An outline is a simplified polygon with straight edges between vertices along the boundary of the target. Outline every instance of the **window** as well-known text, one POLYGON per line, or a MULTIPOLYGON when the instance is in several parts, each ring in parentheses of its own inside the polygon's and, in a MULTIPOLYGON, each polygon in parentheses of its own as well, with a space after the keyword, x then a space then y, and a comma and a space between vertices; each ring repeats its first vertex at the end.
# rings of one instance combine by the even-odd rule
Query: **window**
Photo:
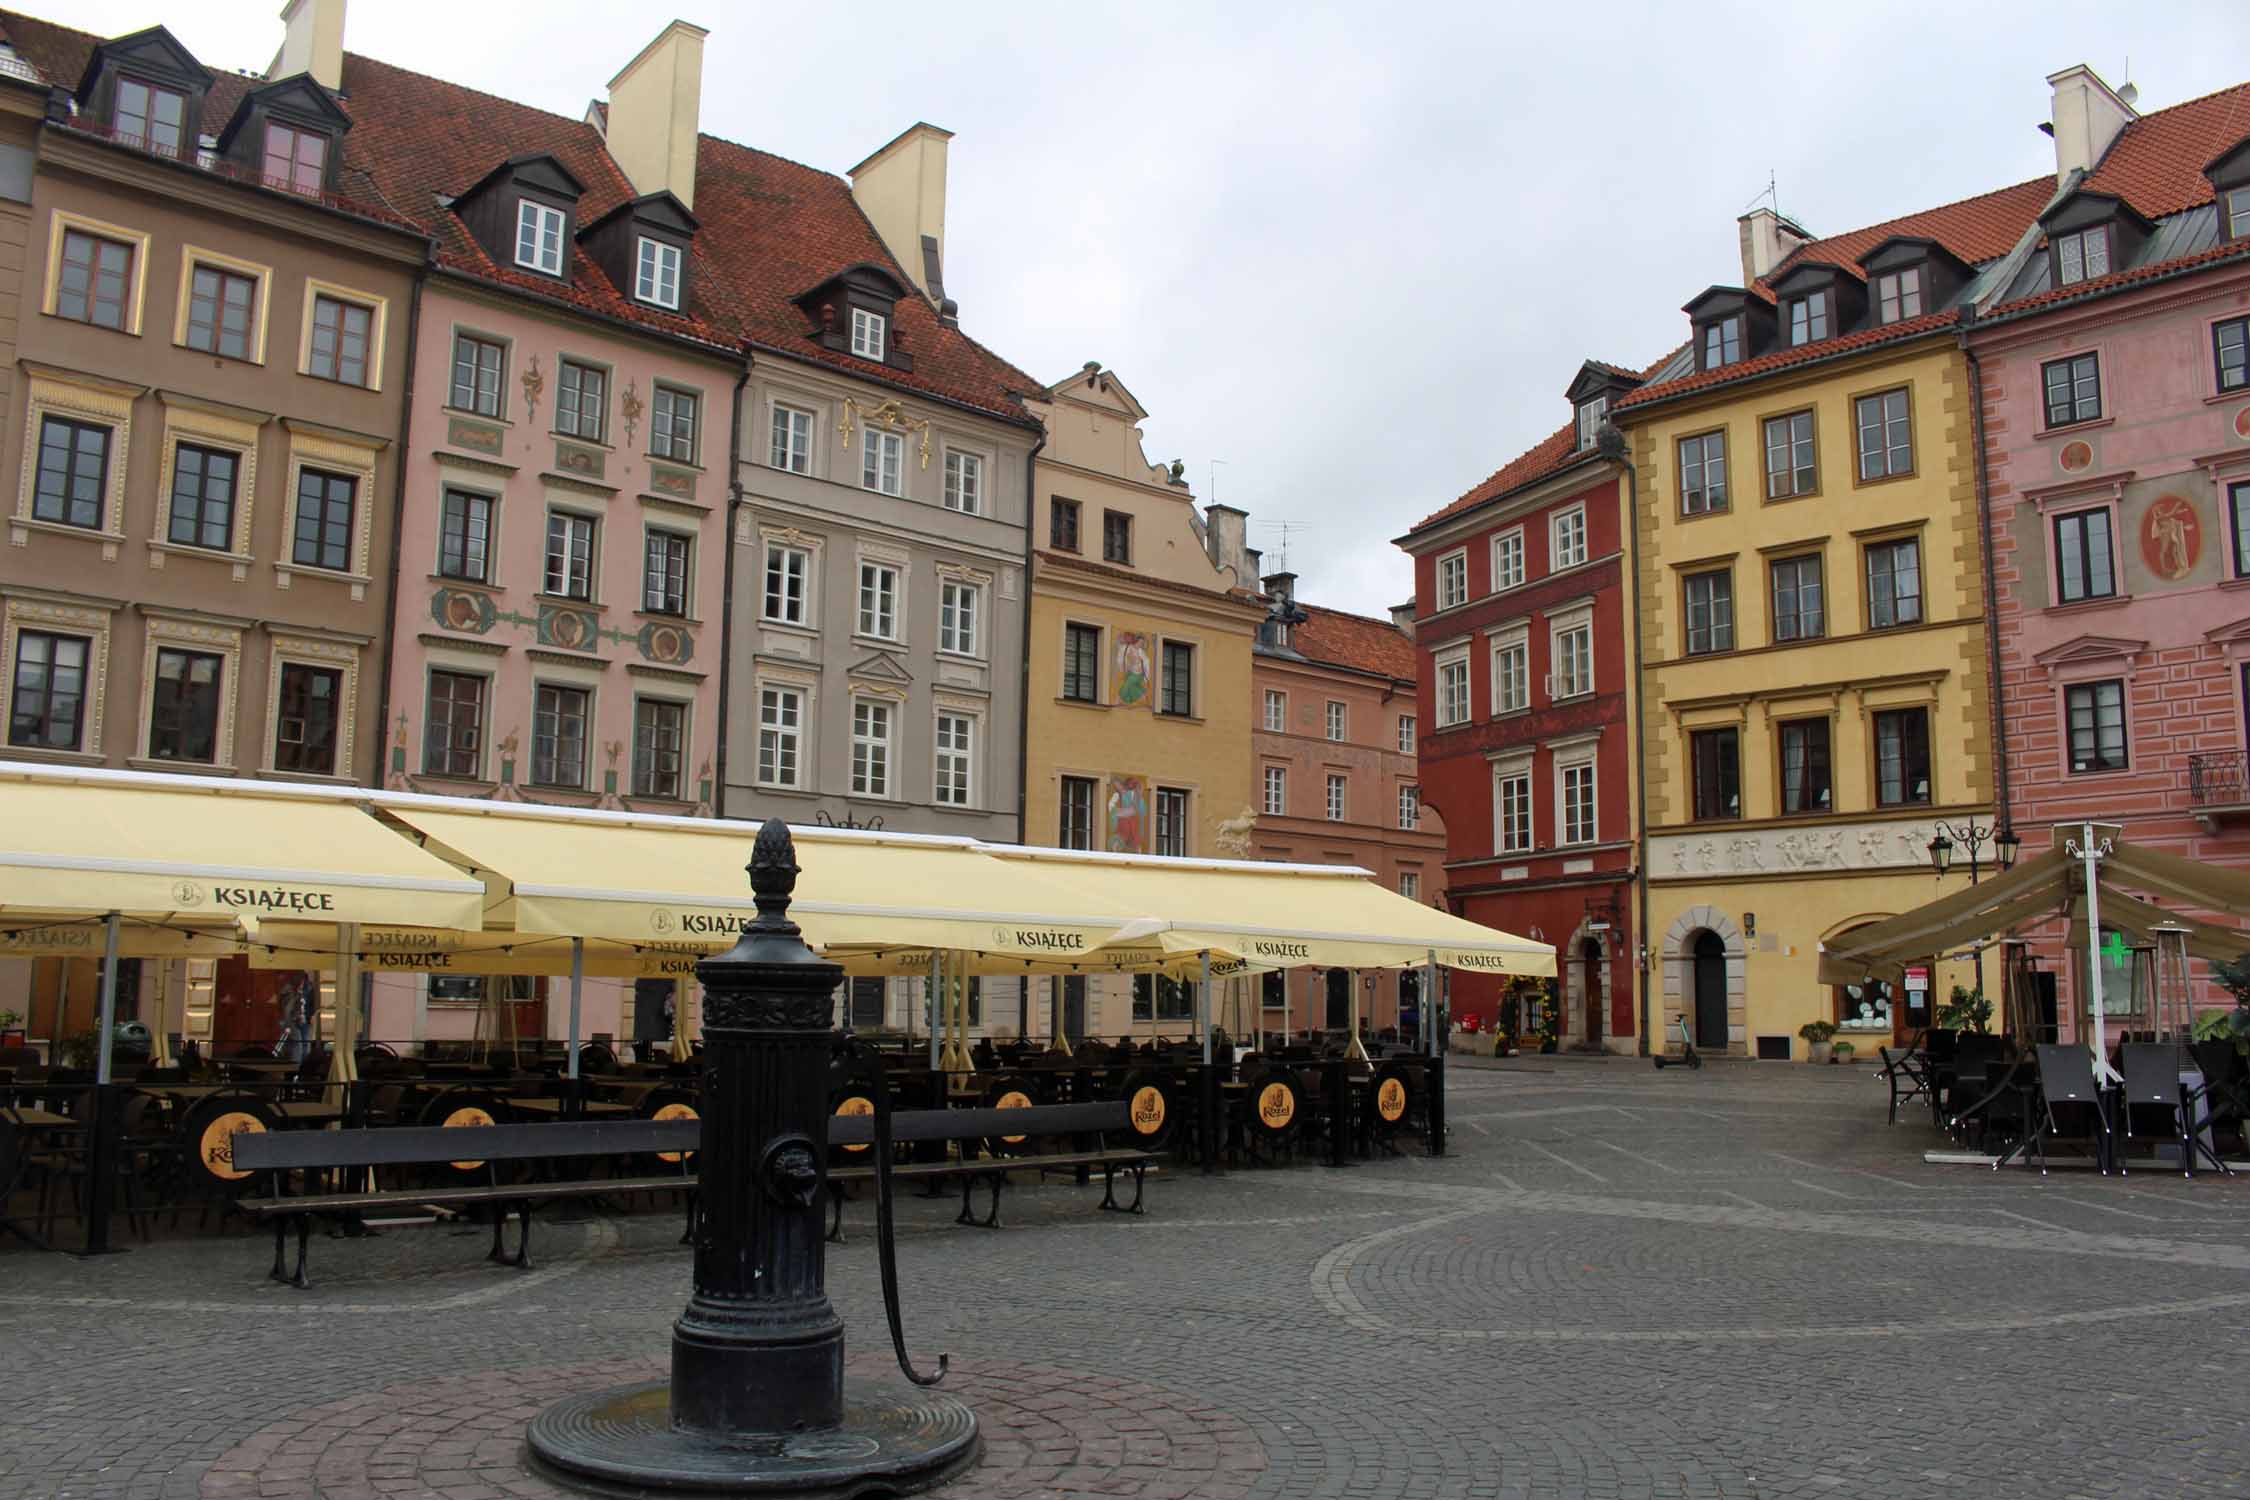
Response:
POLYGON ((2092 352, 2044 363, 2042 369, 2047 426, 2051 428, 2098 419, 2102 415, 2098 371, 2098 356, 2092 352))
POLYGON ((1722 367, 1739 361, 1742 356, 1741 321, 1739 317, 1731 317, 1709 324, 1704 328, 1702 340, 1702 369, 1712 369, 1722 367))
POLYGON ((1806 411, 1766 419, 1763 425, 1766 472, 1766 495, 1769 500, 1788 498, 1810 494, 1817 490, 1814 414, 1806 411))
POLYGON ((683 616, 687 613, 689 567, 692 539, 685 534, 652 529, 645 533, 643 611, 649 613, 683 616))
POLYGON ((1791 346, 1800 346, 1823 340, 1830 336, 1830 300, 1827 292, 1794 299, 1788 305, 1789 341, 1791 346))
POLYGON ((1583 507, 1573 507, 1557 513, 1552 519, 1550 535, 1551 545, 1551 571, 1558 571, 1583 564, 1587 559, 1587 532, 1586 515, 1583 507))
POLYGON ((1456 607, 1467 601, 1466 552, 1456 552, 1439 558, 1437 565, 1437 607, 1441 610, 1456 607))
POLYGON ((1527 636, 1520 635, 1499 642, 1495 647, 1494 664, 1493 712, 1498 715, 1524 710, 1529 705, 1529 661, 1527 636))
POLYGON ((1398 878, 1398 889, 1401 896, 1409 900, 1420 901, 1420 877, 1418 872, 1402 871, 1398 878))
POLYGON ((564 512, 550 512, 548 516, 543 591, 550 596, 591 601, 591 570, 596 522, 593 518, 564 512))
POLYGON ((1411 755, 1416 754, 1417 734, 1417 718, 1412 715, 1399 715, 1398 720, 1398 748, 1400 754, 1411 755))
POLYGON ((278 771, 315 775, 333 775, 336 771, 336 735, 344 676, 339 670, 289 662, 282 663, 278 693, 273 766, 278 771))
POLYGON ((1824 634, 1824 607, 1821 557, 1815 554, 1775 561, 1771 568, 1772 614, 1772 639, 1776 642, 1818 639, 1824 634))
POLYGON ((1130 514, 1106 509, 1103 518, 1103 558, 1105 562, 1130 566, 1132 559, 1132 518, 1130 514))
POLYGON ((903 435, 863 427, 862 458, 862 486, 866 489, 893 496, 903 495, 903 435))
POLYGON ((2057 599, 2065 604, 2112 596, 2116 593, 2113 563, 2109 513, 2105 508, 2058 516, 2055 521, 2057 599))
POLYGON ((370 338, 373 313, 368 307, 317 293, 313 300, 313 315, 308 364, 309 374, 357 386, 368 384, 370 338))
POLYGON ((683 800, 684 735, 687 705, 671 700, 642 697, 635 702, 632 786, 634 796, 683 800))
POLYGON ((12 673, 8 737, 11 746, 72 752, 81 749, 91 641, 85 638, 26 630, 19 633, 12 673))
POLYGON ((855 307, 851 311, 851 352, 855 355, 878 362, 884 360, 887 335, 887 319, 881 314, 855 307))
POLYGON ((970 803, 970 791, 974 721, 970 715, 942 712, 937 715, 935 735, 935 801, 941 805, 967 807, 970 803))
POLYGON ((1498 853, 1528 852, 1533 846, 1531 777, 1527 766, 1521 769, 1496 772, 1498 853))
POLYGON ((184 98, 180 93, 127 77, 118 82, 114 108, 114 127, 116 138, 168 156, 179 156, 184 130, 184 98))
POLYGON ((2096 227, 2056 237, 2053 242, 2056 255, 2058 284, 2068 286, 2105 275, 2109 272, 2109 251, 2106 227, 2096 227))
POLYGON ((894 566, 862 561, 859 567, 858 594, 858 634, 886 640, 896 639, 896 606, 898 571, 894 566))
POLYGON ((1267 732, 1280 733, 1286 731, 1286 696, 1279 691, 1267 690, 1264 694, 1263 727, 1267 732))
POLYGON ((1865 550, 1868 584, 1868 619, 1870 628, 1878 629, 1916 623, 1923 617, 1919 570, 1919 544, 1914 539, 1871 545, 1865 550))
POLYGON ((489 497, 448 488, 442 498, 439 573, 444 577, 480 582, 488 581, 492 501, 489 497))
POLYGON ((605 435, 607 373, 603 369, 565 359, 561 360, 556 401, 556 432, 598 444, 603 441, 605 435))
POLYGON ((292 558, 296 565, 347 573, 351 568, 353 516, 357 482, 355 478, 307 468, 300 471, 292 558))
POLYGON ((851 789, 853 794, 881 798, 890 796, 889 776, 893 711, 890 704, 861 699, 853 703, 853 735, 851 769, 851 789))
POLYGON ((1825 813, 1831 809, 1830 723, 1825 719, 1786 721, 1779 726, 1782 787, 1782 811, 1785 815, 1825 813))
POLYGON ((979 654, 982 588, 977 585, 951 580, 941 582, 938 650, 971 657, 979 654))
POLYGON ((1342 742, 1346 737, 1346 706, 1343 702, 1331 700, 1326 703, 1325 714, 1326 738, 1334 742, 1342 742))
POLYGON ((1578 404, 1575 410, 1575 449, 1583 450, 1593 446, 1606 414, 1608 398, 1604 395, 1598 395, 1578 404))
POLYGON ((535 692, 534 737, 531 777, 536 785, 580 789, 585 785, 587 724, 590 693, 585 689, 541 683, 535 692))
POLYGON ((1591 761, 1562 765, 1559 769, 1561 797, 1561 845, 1591 843, 1596 837, 1595 768, 1591 761))
POLYGON ((794 788, 800 785, 801 747, 804 695, 796 689, 766 686, 761 689, 757 769, 757 781, 764 786, 794 788))
POLYGON ((2213 334, 2217 388, 2223 392, 2237 390, 2250 386, 2250 317, 2222 321, 2214 326, 2213 334))
POLYGON ((1329 774, 1326 779, 1326 815, 1329 821, 1344 821, 1346 813, 1346 799, 1347 779, 1344 775, 1329 774))
POLYGON ((1519 527, 1498 535, 1494 538, 1492 568, 1494 591, 1501 591, 1521 586, 1525 578, 1525 558, 1524 531, 1519 527))
POLYGON ((1679 479, 1682 513, 1694 516, 1728 509, 1725 440, 1724 432, 1714 432, 1680 440, 1678 444, 1679 479))
POLYGON ((152 695, 149 754, 152 759, 210 763, 215 761, 223 658, 216 654, 159 647, 152 695))
POLYGON ((1080 549, 1080 530, 1081 506, 1078 501, 1054 496, 1050 504, 1050 543, 1056 550, 1077 553, 1080 549))
POLYGON ((1287 811, 1287 773, 1285 768, 1277 766, 1266 766, 1263 771, 1264 813, 1273 816, 1284 816, 1287 811))
POLYGON ((772 467, 799 474, 809 474, 813 416, 811 412, 777 404, 773 407, 769 461, 772 467))
POLYGON ((982 490, 982 460, 979 455, 949 449, 945 456, 945 467, 943 501, 945 508, 972 515, 981 514, 982 490))
POLYGON ((65 229, 58 273, 56 314, 64 318, 122 331, 127 328, 128 300, 133 254, 132 246, 73 229, 65 229))
POLYGON ((182 443, 176 447, 167 540, 175 545, 228 551, 232 544, 237 454, 182 443))
POLYGON ((1061 849, 1092 850, 1096 784, 1091 778, 1064 776, 1060 778, 1058 838, 1061 849))
POLYGON ((478 774, 481 757, 481 737, 486 679, 480 676, 444 671, 430 672, 423 769, 428 774, 473 778, 478 774))
POLYGON ((2238 187, 2225 191, 2222 195, 2222 205, 2227 221, 2229 237, 2235 239, 2250 237, 2250 187, 2238 187))
POLYGON ((102 528, 111 428, 53 416, 43 416, 39 460, 33 506, 34 519, 93 530, 102 528))
POLYGON ((638 238, 635 295, 639 301, 674 310, 679 306, 681 251, 677 246, 644 236, 638 238))
POLYGON ((454 342, 453 374, 451 406, 491 418, 500 416, 503 384, 504 352, 502 344, 465 334, 456 334, 454 342))
POLYGON ((249 359, 252 348, 252 328, 258 285, 256 277, 230 270, 200 264, 193 267, 185 342, 188 347, 233 359, 249 359))
POLYGON ((1879 806, 1926 805, 1932 800, 1927 709, 1917 708, 1879 712, 1874 716, 1877 754, 1877 799, 1879 806))
POLYGON ((1465 723, 1471 715, 1471 694, 1467 654, 1463 652, 1437 660, 1436 666, 1435 706, 1437 723, 1441 728, 1465 723))
POLYGON ((1553 637, 1554 665, 1552 696, 1559 700, 1590 693, 1594 690, 1593 639, 1592 623, 1588 620, 1558 626, 1553 637))
POLYGON ((263 174, 266 185, 317 197, 323 190, 328 141, 325 135, 270 121, 265 129, 263 174))
POLYGON ((1731 573, 1725 570, 1688 575, 1683 584, 1686 616, 1686 652, 1691 655, 1733 650, 1734 644, 1731 581, 1731 573))
POLYGON ((2071 773, 2078 774, 2126 769, 2128 763, 2124 689, 2121 679, 2068 685, 2065 695, 2067 714, 2071 773))
POLYGON ((1195 649, 1192 643, 1164 640, 1160 646, 1162 677, 1158 711, 1169 716, 1192 717, 1194 713, 1194 683, 1195 649))
POLYGON ((1924 306, 1921 271, 1919 267, 1881 274, 1876 279, 1876 299, 1879 324, 1886 325, 1921 315, 1924 306))
POLYGON ((566 216, 559 210, 527 199, 519 201, 515 259, 517 264, 551 276, 561 276, 563 267, 563 234, 566 216))
POLYGON ((1861 480, 1872 480, 1908 474, 1913 470, 1912 440, 1907 391, 1901 389, 1860 397, 1854 402, 1858 443, 1858 472, 1861 480))
POLYGON ((2233 572, 2236 577, 2250 577, 2250 482, 2239 482, 2228 486, 2229 506, 2234 541, 2233 572))
POLYGON ((1402 784, 1398 790, 1398 827, 1403 830, 1416 830, 1419 825, 1419 791, 1417 786, 1402 784))
POLYGON ((1163 975, 1142 974, 1134 976, 1132 1017, 1137 1021, 1188 1021, 1194 1019, 1193 991, 1186 982, 1163 975))
POLYGON ((765 556, 765 581, 762 617, 767 621, 800 626, 807 624, 807 579, 811 554, 803 549, 768 543, 765 556))
POLYGON ((1088 703, 1098 702, 1101 633, 1098 627, 1079 624, 1067 624, 1065 630, 1062 670, 1061 696, 1066 700, 1088 703))
POLYGON ((1189 792, 1180 789, 1159 787, 1155 795, 1155 837, 1154 852, 1160 856, 1186 857, 1188 853, 1188 822, 1189 792))
POLYGON ((697 393, 660 384, 655 387, 650 434, 650 451, 654 456, 688 464, 696 463, 700 399, 697 393))
POLYGON ((1692 732, 1690 736, 1693 818, 1700 820, 1736 819, 1741 816, 1739 760, 1739 730, 1733 727, 1692 732))

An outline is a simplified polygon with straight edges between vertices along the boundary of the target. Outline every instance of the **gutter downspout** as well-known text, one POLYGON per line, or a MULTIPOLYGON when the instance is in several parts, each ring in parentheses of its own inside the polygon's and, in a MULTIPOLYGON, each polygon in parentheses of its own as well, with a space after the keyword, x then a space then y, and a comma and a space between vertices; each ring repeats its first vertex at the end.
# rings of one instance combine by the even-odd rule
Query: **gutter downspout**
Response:
POLYGON ((742 403, 754 359, 745 345, 742 371, 733 390, 728 479, 729 496, 724 533, 721 634, 712 816, 725 817, 725 806, 731 676, 734 664, 733 631, 736 544, 735 535, 745 494, 740 478, 741 445, 744 426, 742 403))
POLYGON ((424 265, 416 269, 409 311, 401 401, 402 411, 396 459, 392 525, 390 529, 390 561, 380 659, 384 668, 379 677, 377 715, 377 754, 370 785, 382 787, 387 773, 391 684, 389 667, 395 647, 401 572, 400 552, 411 449, 411 433, 420 317, 427 278, 427 256, 424 265))
MULTIPOLYGON (((1637 893, 1637 940, 1644 954, 1649 952, 1649 900, 1647 884, 1647 842, 1646 705, 1643 701, 1645 682, 1642 635, 1639 613, 1639 586, 1641 579, 1640 531, 1637 495, 1637 476, 1622 433, 1613 423, 1605 423, 1597 441, 1603 453, 1620 464, 1626 485, 1628 542, 1632 573, 1627 602, 1632 648, 1633 693, 1630 699, 1634 723, 1634 754, 1636 770, 1635 839, 1637 868, 1632 872, 1637 893)), ((1636 964, 1639 993, 1639 1056, 1651 1056, 1649 974, 1646 959, 1636 964)))
POLYGON ((1024 550, 1024 625, 1019 675, 1018 754, 1016 810, 1018 825, 1016 842, 1027 843, 1028 817, 1028 752, 1030 685, 1030 656, 1033 630, 1032 607, 1034 592, 1034 555, 1037 515, 1036 459, 1047 444, 1047 435, 1042 423, 1040 437, 1026 455, 1026 516, 1024 550))
POLYGON ((1982 573, 1985 639, 1991 707, 1988 723, 1992 738, 1997 778, 1997 816, 2001 830, 2012 830, 2010 766, 2005 721, 2004 685, 2000 669, 1996 616, 1997 596, 1996 567, 1993 554, 1990 484, 1983 401, 1981 364, 1966 329, 1958 336, 1971 380, 1973 441, 1976 449, 1975 477, 1982 573))

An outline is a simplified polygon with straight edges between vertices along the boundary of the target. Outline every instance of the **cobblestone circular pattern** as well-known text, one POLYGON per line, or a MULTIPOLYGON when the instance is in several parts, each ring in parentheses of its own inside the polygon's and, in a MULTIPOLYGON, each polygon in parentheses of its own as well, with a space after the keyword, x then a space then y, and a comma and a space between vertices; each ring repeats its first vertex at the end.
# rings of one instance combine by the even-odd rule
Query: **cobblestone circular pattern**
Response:
MULTIPOLYGON (((566 1496, 572 1493, 529 1470, 524 1449, 524 1427, 536 1413, 565 1396, 669 1375, 661 1360, 631 1359, 533 1369, 492 1371, 399 1385, 308 1408, 259 1431, 214 1461, 201 1482, 205 1500, 368 1500, 427 1496, 463 1500, 566 1496)), ((973 1470, 933 1494, 940 1497, 1130 1495, 1140 1500, 1240 1500, 1267 1468, 1267 1453, 1249 1426, 1231 1414, 1159 1386, 1092 1373, 1025 1364, 977 1361, 958 1363, 943 1388, 973 1408, 982 1427, 983 1457, 973 1470)), ((848 1361, 854 1376, 897 1378, 890 1361, 864 1356, 848 1361)))

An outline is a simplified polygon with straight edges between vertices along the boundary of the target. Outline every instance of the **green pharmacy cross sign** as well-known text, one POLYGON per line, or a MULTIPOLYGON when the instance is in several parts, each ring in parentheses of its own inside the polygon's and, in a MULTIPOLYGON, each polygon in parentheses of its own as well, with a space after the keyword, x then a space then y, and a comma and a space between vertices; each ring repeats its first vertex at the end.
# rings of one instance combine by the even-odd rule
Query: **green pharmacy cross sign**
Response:
POLYGON ((2121 932, 2113 930, 2104 940, 2101 949, 2104 959, 2113 967, 2121 966, 2126 962, 2128 952, 2121 932))

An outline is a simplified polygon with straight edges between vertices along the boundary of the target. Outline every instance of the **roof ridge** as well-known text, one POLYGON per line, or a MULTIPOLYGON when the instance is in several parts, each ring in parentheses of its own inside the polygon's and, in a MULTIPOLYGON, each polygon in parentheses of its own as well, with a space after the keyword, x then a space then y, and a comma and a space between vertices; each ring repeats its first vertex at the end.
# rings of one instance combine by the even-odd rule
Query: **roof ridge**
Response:
POLYGON ((2177 110, 2208 102, 2223 95, 2240 91, 2250 90, 2250 79, 2213 90, 2209 93, 2173 103, 2144 114, 2137 114, 2135 119, 2128 122, 2126 128, 2152 120, 2177 110))
MULTIPOLYGON (((539 115, 579 129, 593 130, 582 117, 568 115, 434 74, 366 54, 348 51, 343 54, 345 61, 357 61, 437 84, 526 113, 539 115)), ((342 93, 342 98, 349 104, 351 96, 342 93)))
POLYGON ((1296 601, 1298 607, 1309 612, 1317 612, 1358 621, 1404 634, 1403 630, 1393 621, 1387 618, 1364 615, 1357 612, 1316 604, 1308 604, 1300 600, 1296 601))

